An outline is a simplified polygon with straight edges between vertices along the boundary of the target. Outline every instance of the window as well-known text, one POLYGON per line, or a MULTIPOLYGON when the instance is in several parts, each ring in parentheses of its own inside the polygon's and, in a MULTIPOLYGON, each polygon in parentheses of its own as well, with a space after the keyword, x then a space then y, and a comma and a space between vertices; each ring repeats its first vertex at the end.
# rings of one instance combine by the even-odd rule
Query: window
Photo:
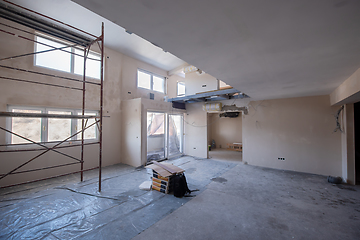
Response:
POLYGON ((232 88, 232 87, 221 80, 217 80, 219 81, 219 90, 224 89, 232 88))
POLYGON ((177 96, 184 96, 185 94, 185 83, 183 82, 178 82, 177 85, 177 96))
MULTIPOLYGON (((96 139, 96 124, 88 128, 84 131, 84 139, 96 139)), ((78 131, 82 129, 82 120, 78 120, 77 122, 77 126, 76 131, 78 131)), ((86 126, 90 126, 91 124, 95 123, 95 119, 88 119, 86 124, 86 119, 85 122, 86 126)), ((89 113, 85 112, 85 115, 89 115, 96 116, 96 113, 89 113)), ((78 139, 80 139, 81 141, 82 135, 80 134, 78 134, 78 139)), ((78 115, 82 115, 82 113, 80 112, 78 112, 78 115)))
MULTIPOLYGON (((8 119, 8 129, 13 132, 29 139, 35 142, 49 142, 62 141, 80 131, 82 127, 82 119, 52 118, 36 118, 16 117, 8 119)), ((34 108, 15 106, 9 107, 9 111, 13 112, 30 113, 42 113, 68 115, 82 115, 82 110, 68 110, 48 108, 34 108)), ((84 133, 85 139, 97 139, 97 129, 96 124, 86 129, 84 133)), ((17 144, 30 143, 29 141, 9 133, 8 142, 10 144, 17 144)), ((86 111, 84 115, 90 115, 94 116, 98 115, 98 111, 86 111)), ((72 137, 69 141, 74 140, 81 140, 81 131, 80 133, 72 137)), ((87 120, 86 126, 89 126, 95 122, 93 118, 87 120)))
MULTIPOLYGON (((84 58, 82 57, 84 54, 84 50, 78 48, 72 47, 65 47, 72 44, 62 43, 58 40, 50 40, 50 37, 46 38, 44 37, 36 36, 36 40, 35 47, 37 52, 54 49, 50 47, 43 45, 44 44, 52 46, 56 48, 64 48, 60 50, 57 50, 41 53, 35 55, 35 65, 76 74, 82 75, 84 70, 84 58)), ((101 69, 101 56, 98 54, 92 52, 88 52, 88 57, 86 61, 86 76, 91 78, 100 79, 101 69)))
POLYGON ((139 88, 143 88, 159 92, 165 93, 165 78, 160 76, 155 75, 152 73, 141 70, 138 70, 137 73, 137 85, 139 88))
MULTIPOLYGON (((40 142, 41 140, 41 119, 37 118, 22 118, 14 117, 13 119, 12 117, 11 131, 27 138, 31 140, 36 142, 40 142)), ((12 134, 11 135, 11 144, 29 143, 29 141, 19 137, 12 134)), ((12 112, 27 113, 41 113, 41 110, 27 109, 12 109, 12 112)))
MULTIPOLYGON (((71 119, 49 118, 48 121, 48 141, 61 141, 71 136, 71 119)), ((72 111, 48 111, 49 114, 71 115, 72 111)))

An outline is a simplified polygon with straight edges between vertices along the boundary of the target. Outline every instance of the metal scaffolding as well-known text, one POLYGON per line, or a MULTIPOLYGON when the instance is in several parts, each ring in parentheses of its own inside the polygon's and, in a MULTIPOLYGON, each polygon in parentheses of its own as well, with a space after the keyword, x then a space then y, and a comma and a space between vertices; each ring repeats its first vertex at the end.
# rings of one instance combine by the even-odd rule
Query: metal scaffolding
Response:
MULTIPOLYGON (((104 61, 104 23, 102 23, 101 32, 101 36, 96 36, 70 25, 29 9, 5 0, 2 1, 8 4, 0 3, 0 17, 7 19, 33 29, 61 39, 71 43, 72 44, 59 48, 45 44, 18 34, 13 33, 10 29, 26 33, 27 34, 37 35, 37 33, 12 26, 6 24, 0 23, 1 32, 21 39, 50 47, 51 49, 43 51, 24 54, 0 59, 0 62, 13 59, 57 50, 78 56, 83 57, 84 61, 84 68, 82 76, 82 80, 24 69, 4 65, 0 64, 0 68, 15 71, 25 72, 31 74, 35 74, 75 82, 82 83, 82 87, 71 87, 64 85, 47 83, 31 80, 2 76, 0 76, 0 80, 13 81, 26 84, 35 84, 80 91, 82 92, 82 102, 81 115, 65 115, 38 113, 0 112, 0 117, 53 118, 82 119, 82 129, 63 140, 50 147, 46 143, 33 141, 10 130, 2 127, 0 129, 10 134, 14 135, 29 142, 28 144, 35 145, 42 148, 10 149, 0 150, 0 153, 20 152, 31 151, 42 151, 40 153, 11 170, 6 173, 0 174, 0 180, 10 175, 32 172, 73 165, 80 164, 80 171, 77 171, 64 174, 11 185, 0 187, 4 188, 53 178, 78 173, 80 173, 80 180, 83 181, 83 172, 95 169, 99 169, 99 181, 98 190, 101 191, 102 146, 103 101, 104 61), (71 158, 75 162, 27 170, 20 171, 21 168, 48 152, 54 152, 68 158, 71 158), (100 98, 99 109, 99 115, 95 116, 85 115, 85 110, 86 88, 87 84, 95 85, 99 87, 100 98), (98 144, 99 148, 99 160, 97 168, 84 169, 84 146, 98 144), (100 61, 100 83, 89 81, 86 80, 86 59, 100 61), (86 143, 84 141, 84 134, 85 130, 95 125, 98 129, 99 137, 98 141, 86 143), (80 158, 69 155, 57 149, 81 147, 81 154, 80 158), (88 57, 91 46, 96 44, 99 48, 101 55, 100 60, 88 57), (61 145, 76 136, 77 134, 81 134, 81 143, 69 145, 61 145), (76 47, 84 50, 84 55, 80 55, 65 49, 70 47, 76 47), (88 119, 95 119, 94 123, 87 125, 88 119)), ((6 147, 14 144, 2 144, 0 147, 6 147)))

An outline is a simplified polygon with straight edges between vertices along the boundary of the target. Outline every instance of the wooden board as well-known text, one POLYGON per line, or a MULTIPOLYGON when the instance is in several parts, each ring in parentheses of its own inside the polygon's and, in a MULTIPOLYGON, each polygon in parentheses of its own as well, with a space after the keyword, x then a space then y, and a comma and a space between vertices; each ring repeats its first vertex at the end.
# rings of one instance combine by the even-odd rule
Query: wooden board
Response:
POLYGON ((227 144, 228 146, 227 150, 230 150, 242 152, 242 143, 229 143, 227 144))
POLYGON ((174 165, 167 163, 163 163, 159 164, 165 166, 168 170, 166 170, 166 169, 161 166, 160 166, 156 164, 152 164, 145 167, 148 168, 149 168, 155 171, 160 175, 164 177, 168 177, 174 174, 182 173, 186 171, 185 170, 178 167, 174 165), (170 171, 172 172, 168 171, 169 170, 172 170, 170 171))

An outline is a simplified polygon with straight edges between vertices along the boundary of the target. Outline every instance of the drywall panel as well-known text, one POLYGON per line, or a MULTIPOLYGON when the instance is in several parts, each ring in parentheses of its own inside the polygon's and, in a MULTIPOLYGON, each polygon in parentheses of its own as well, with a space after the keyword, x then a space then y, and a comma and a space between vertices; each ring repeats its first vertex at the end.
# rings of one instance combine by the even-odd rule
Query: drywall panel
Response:
POLYGON ((331 105, 339 105, 349 103, 354 103, 360 101, 360 68, 354 73, 337 88, 330 94, 330 101, 331 105))
POLYGON ((129 165, 137 167, 142 165, 142 139, 142 111, 141 98, 137 99, 122 101, 121 105, 122 113, 122 119, 121 123, 122 129, 122 148, 121 162, 129 165))
POLYGON ((197 93, 202 92, 217 90, 218 88, 218 82, 216 78, 210 75, 205 73, 205 74, 200 75, 195 72, 191 73, 187 73, 185 76, 185 95, 192 95, 197 93))
POLYGON ((211 133, 210 140, 210 141, 215 140, 216 148, 227 148, 227 143, 241 143, 242 141, 242 118, 241 114, 236 118, 226 118, 224 117, 220 118, 218 113, 212 113, 214 114, 209 114, 210 116, 210 120, 208 123, 209 128, 211 133))
POLYGON ((208 158, 207 139, 208 139, 207 134, 207 113, 202 110, 203 103, 193 103, 191 104, 186 104, 187 112, 184 119, 185 121, 185 154, 201 158, 208 158))
POLYGON ((154 99, 162 102, 166 94, 164 93, 153 91, 147 89, 139 88, 137 86, 137 70, 140 69, 153 73, 157 75, 162 76, 167 78, 167 72, 158 68, 148 64, 132 58, 125 55, 123 55, 122 70, 123 68, 122 75, 122 100, 126 100, 130 99, 141 98, 150 99, 150 93, 154 93, 154 99))
POLYGON ((355 184, 356 177, 355 174, 355 145, 354 126, 354 104, 346 104, 340 116, 342 130, 341 137, 342 159, 342 177, 344 181, 350 184, 355 184))
POLYGON ((336 125, 334 116, 338 109, 329 105, 329 96, 319 96, 315 97, 308 97, 260 101, 251 102, 249 105, 249 115, 243 115, 243 159, 250 164, 260 166, 326 175, 332 175, 341 176, 342 172, 341 149, 341 132, 334 132, 336 125), (285 158, 284 162, 277 158, 285 158))
POLYGON ((167 94, 168 98, 173 98, 177 97, 177 83, 180 82, 185 82, 185 79, 177 75, 174 75, 170 76, 167 82, 167 85, 168 89, 167 94))

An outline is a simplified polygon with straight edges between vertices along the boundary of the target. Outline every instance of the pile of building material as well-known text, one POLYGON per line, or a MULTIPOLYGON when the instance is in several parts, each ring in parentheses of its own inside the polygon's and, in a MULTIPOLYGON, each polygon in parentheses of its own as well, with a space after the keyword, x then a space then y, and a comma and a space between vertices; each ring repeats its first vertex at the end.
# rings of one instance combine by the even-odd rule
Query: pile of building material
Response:
POLYGON ((151 188, 160 192, 168 194, 169 193, 173 191, 172 177, 177 174, 179 174, 185 172, 185 170, 174 165, 167 163, 159 163, 155 161, 151 162, 154 163, 145 167, 153 170, 152 177, 152 184, 151 188))

